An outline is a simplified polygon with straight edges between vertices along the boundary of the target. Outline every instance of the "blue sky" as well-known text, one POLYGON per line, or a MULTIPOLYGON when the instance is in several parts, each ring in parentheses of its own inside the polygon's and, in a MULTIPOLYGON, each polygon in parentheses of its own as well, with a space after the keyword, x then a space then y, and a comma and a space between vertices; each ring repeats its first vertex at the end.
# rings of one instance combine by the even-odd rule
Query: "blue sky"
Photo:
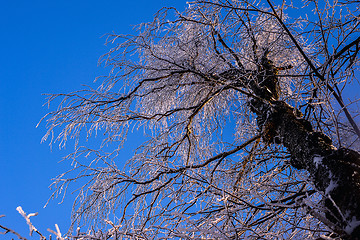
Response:
MULTIPOLYGON (((69 168, 69 162, 59 162, 61 158, 72 150, 71 145, 60 152, 56 145, 50 150, 48 143, 39 143, 46 130, 44 122, 36 129, 37 122, 50 110, 45 106, 41 106, 45 103, 44 93, 54 93, 69 92, 83 88, 82 85, 92 85, 94 79, 98 76, 106 73, 107 69, 97 66, 98 58, 110 49, 104 45, 106 37, 101 37, 107 33, 130 33, 132 25, 151 20, 154 13, 163 6, 174 6, 181 10, 185 8, 186 0, 134 0, 128 1, 118 0, 88 1, 82 0, 44 1, 46 0, 20 1, 13 1, 3 1, 0 10, 1 45, 0 66, 0 215, 5 214, 6 218, 0 218, 0 224, 19 231, 24 237, 28 237, 28 228, 25 222, 15 209, 20 205, 27 213, 34 212, 39 212, 39 216, 33 217, 33 222, 40 231, 48 235, 47 228, 53 228, 56 222, 64 232, 69 225, 72 196, 65 200, 63 204, 58 204, 60 199, 53 200, 47 207, 43 208, 52 191, 48 188, 52 178, 69 168)), ((10 239, 11 235, 7 234, 4 239, 10 239)))

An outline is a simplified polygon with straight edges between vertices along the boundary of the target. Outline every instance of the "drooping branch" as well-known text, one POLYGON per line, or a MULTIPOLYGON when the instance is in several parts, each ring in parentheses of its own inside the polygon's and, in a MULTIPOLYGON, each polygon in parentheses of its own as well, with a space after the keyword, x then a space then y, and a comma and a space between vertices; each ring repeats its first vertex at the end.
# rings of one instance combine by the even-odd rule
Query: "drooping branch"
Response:
MULTIPOLYGON (((153 23, 145 24, 138 35, 127 39, 107 55, 114 72, 99 89, 65 96, 59 110, 51 114, 50 128, 67 125, 59 136, 66 140, 66 136, 77 136, 79 129, 89 126, 89 135, 96 130, 105 130, 106 142, 120 144, 112 153, 89 150, 79 151, 75 159, 84 153, 96 154, 91 163, 77 164, 80 174, 75 177, 57 179, 61 186, 80 178, 89 177, 90 181, 82 187, 74 220, 106 218, 120 206, 126 207, 119 218, 124 220, 110 225, 122 236, 147 238, 157 236, 184 238, 190 234, 195 238, 235 239, 248 238, 267 238, 269 233, 275 238, 313 235, 317 237, 332 230, 345 238, 358 234, 358 206, 353 204, 358 196, 358 165, 359 154, 348 149, 336 149, 327 135, 337 131, 339 140, 346 134, 354 132, 349 125, 343 132, 341 121, 324 106, 332 100, 331 93, 344 106, 342 92, 335 87, 344 79, 328 78, 322 70, 326 64, 331 71, 346 68, 341 63, 352 60, 352 49, 358 48, 358 40, 341 50, 341 45, 348 41, 344 39, 334 51, 342 54, 335 60, 319 66, 314 59, 320 55, 312 55, 312 46, 300 38, 307 33, 297 30, 283 20, 282 13, 255 6, 247 1, 195 1, 184 15, 174 9, 178 19, 168 22, 166 9, 157 14, 153 23), (131 126, 144 126, 151 131, 150 139, 139 147, 133 157, 129 159, 124 170, 118 169, 119 150, 131 126), (287 104, 292 102, 307 105, 313 114, 305 110, 305 117, 296 109, 287 104), (227 138, 228 123, 234 119, 236 126, 234 137, 227 138), (125 59, 134 57, 133 52, 139 52, 140 63, 130 65, 125 59), (307 170, 313 183, 303 179, 304 171, 294 171, 293 168, 307 170), (284 76, 276 73, 291 68, 284 76), (123 82, 119 90, 112 84, 123 82), (340 196, 345 189, 351 196, 340 196), (338 125, 332 126, 327 120, 334 120, 338 125), (99 161, 99 167, 92 166, 99 161), (315 204, 323 196, 323 201, 315 204)), ((343 107, 337 112, 350 113, 343 107)))

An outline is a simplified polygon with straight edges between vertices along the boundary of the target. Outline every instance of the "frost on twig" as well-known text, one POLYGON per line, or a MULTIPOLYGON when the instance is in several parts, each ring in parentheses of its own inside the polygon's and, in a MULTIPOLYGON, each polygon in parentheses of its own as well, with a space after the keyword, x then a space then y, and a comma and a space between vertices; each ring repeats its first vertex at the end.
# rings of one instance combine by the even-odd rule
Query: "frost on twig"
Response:
POLYGON ((18 206, 16 209, 24 218, 25 219, 27 224, 28 224, 30 233, 30 236, 32 236, 32 234, 34 231, 38 233, 37 229, 34 227, 30 220, 30 217, 35 216, 39 215, 37 214, 39 213, 31 213, 27 215, 23 210, 21 206, 18 206))
POLYGON ((48 228, 47 230, 55 235, 57 240, 61 240, 65 239, 63 238, 59 228, 57 224, 55 224, 56 232, 48 228))
POLYGON ((359 171, 359 153, 348 150, 360 146, 356 123, 356 98, 346 103, 344 95, 350 83, 355 83, 360 39, 358 35, 359 15, 351 1, 340 4, 336 1, 295 1, 290 5, 274 6, 271 0, 252 2, 246 0, 212 1, 194 0, 184 14, 172 8, 164 8, 157 13, 153 22, 141 24, 136 35, 110 35, 108 41, 118 43, 103 58, 106 65, 112 67, 110 74, 98 88, 63 94, 50 95, 49 102, 60 97, 60 107, 46 116, 48 131, 44 138, 52 136, 62 147, 70 138, 75 138, 75 152, 68 156, 74 167, 56 179, 54 196, 61 194, 74 182, 81 183, 74 206, 73 227, 87 225, 97 234, 108 234, 110 226, 115 233, 130 239, 164 238, 233 239, 300 239, 317 238, 332 231, 340 235, 357 235, 359 217, 353 218, 358 213, 356 175, 359 171), (121 149, 132 130, 144 130, 147 137, 130 158, 125 160, 121 149), (86 135, 87 139, 93 136, 103 136, 102 143, 94 147, 80 147, 79 140, 86 135), (301 19, 291 15, 297 7, 305 11, 301 19), (304 208, 305 199, 311 199, 315 204, 304 208), (312 18, 307 19, 306 12, 316 12, 312 18), (331 182, 330 171, 338 182, 331 182))

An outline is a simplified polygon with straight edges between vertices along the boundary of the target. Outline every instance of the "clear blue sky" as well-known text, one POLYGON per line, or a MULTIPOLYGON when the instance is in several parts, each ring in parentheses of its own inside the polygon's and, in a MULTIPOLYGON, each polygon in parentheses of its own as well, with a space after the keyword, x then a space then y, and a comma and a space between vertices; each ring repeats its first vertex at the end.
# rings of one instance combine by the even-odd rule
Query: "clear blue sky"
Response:
MULTIPOLYGON (((1 46, 0 63, 0 199, 0 215, 5 214, 5 218, 0 218, 0 224, 18 230, 24 237, 28 237, 28 228, 25 222, 15 209, 20 204, 26 212, 39 212, 39 216, 33 217, 33 222, 38 229, 48 235, 47 228, 53 228, 56 222, 64 232, 69 227, 71 206, 71 197, 62 204, 58 205, 59 199, 52 201, 44 210, 43 206, 52 192, 48 188, 51 183, 51 179, 69 167, 69 162, 58 163, 73 148, 69 145, 65 151, 59 151, 55 145, 51 151, 47 143, 39 144, 46 130, 43 123, 36 129, 37 122, 49 111, 44 105, 45 99, 44 93, 52 93, 69 92, 81 89, 83 84, 91 85, 95 77, 106 73, 106 69, 97 66, 97 61, 100 56, 108 51, 109 47, 104 46, 105 37, 101 38, 104 34, 113 32, 120 33, 130 33, 132 25, 151 20, 154 13, 163 6, 174 6, 182 10, 186 7, 186 0, 105 0, 101 1, 89 0, 69 0, 55 1, 36 0, 30 1, 20 0, 2 1, 0 9, 1 46)), ((14 236, 7 234, 7 238, 0 235, 1 239, 9 239, 14 236)))

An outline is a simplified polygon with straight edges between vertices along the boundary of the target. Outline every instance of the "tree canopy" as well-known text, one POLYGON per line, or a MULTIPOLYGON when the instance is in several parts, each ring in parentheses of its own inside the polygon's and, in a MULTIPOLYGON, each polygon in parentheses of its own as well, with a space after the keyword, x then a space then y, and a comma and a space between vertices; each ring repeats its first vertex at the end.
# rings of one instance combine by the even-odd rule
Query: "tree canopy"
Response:
POLYGON ((108 35, 108 42, 114 47, 100 59, 112 70, 97 89, 87 89, 67 94, 54 94, 49 97, 49 102, 61 98, 59 108, 46 116, 48 131, 44 139, 64 145, 69 138, 76 138, 75 151, 69 157, 74 166, 55 180, 56 191, 53 195, 61 194, 79 179, 81 183, 73 212, 73 226, 84 226, 93 229, 92 234, 77 232, 78 236, 106 239, 303 239, 360 239, 360 167, 358 115, 357 98, 352 90, 359 87, 359 1, 325 1, 319 0, 298 2, 282 1, 213 0, 209 1, 196 0, 189 3, 186 12, 179 12, 173 8, 163 8, 154 17, 154 21, 139 25, 136 35, 108 35), (123 145, 129 134, 146 134, 145 139, 125 165, 122 157, 123 145), (95 136, 103 138, 98 147, 91 147, 81 140, 85 135, 87 139, 95 136))

